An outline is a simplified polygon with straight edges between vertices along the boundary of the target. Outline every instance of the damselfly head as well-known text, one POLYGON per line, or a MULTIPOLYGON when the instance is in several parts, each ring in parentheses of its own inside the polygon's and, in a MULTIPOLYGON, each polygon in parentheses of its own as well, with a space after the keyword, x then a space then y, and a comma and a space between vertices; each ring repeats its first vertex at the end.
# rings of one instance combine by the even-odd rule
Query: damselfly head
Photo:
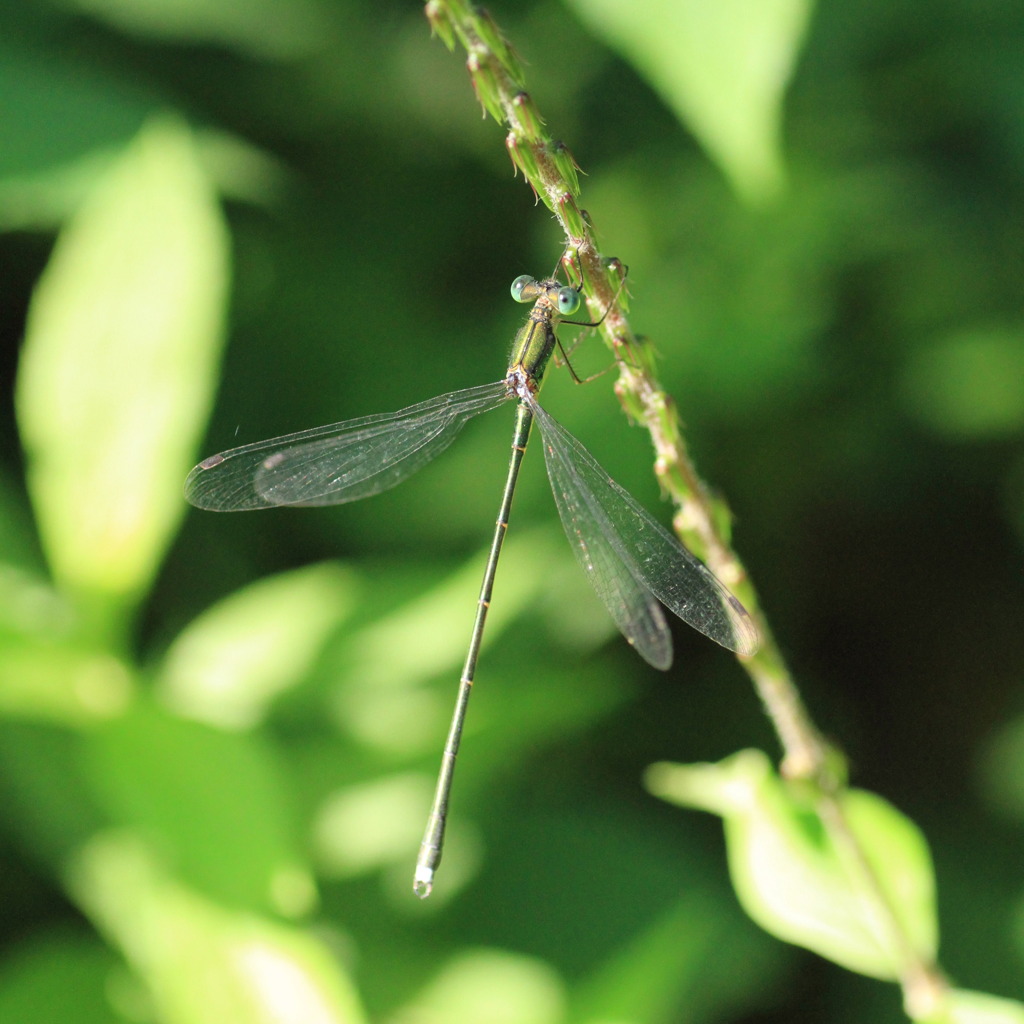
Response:
POLYGON ((581 301, 581 294, 579 290, 569 285, 565 285, 553 278, 539 281, 527 275, 522 275, 513 282, 511 288, 512 297, 519 303, 536 302, 543 299, 549 307, 561 316, 571 315, 579 309, 581 301))

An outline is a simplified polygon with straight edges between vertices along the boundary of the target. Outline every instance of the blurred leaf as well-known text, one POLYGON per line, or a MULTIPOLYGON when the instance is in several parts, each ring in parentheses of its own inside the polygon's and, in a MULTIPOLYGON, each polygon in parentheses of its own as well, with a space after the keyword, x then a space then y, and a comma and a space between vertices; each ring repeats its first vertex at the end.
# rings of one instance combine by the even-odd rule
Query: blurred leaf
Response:
POLYGON ((59 870, 68 857, 101 828, 108 824, 108 819, 96 804, 95 796, 82 770, 83 734, 39 720, 3 719, 0 723, 0 795, 4 809, 4 819, 20 847, 31 850, 35 860, 44 863, 53 871, 59 870))
POLYGON ((927 1024, 1024 1024, 1024 1004, 1014 1000, 1006 999, 979 992, 957 989, 949 992, 947 1012, 937 1017, 928 1019, 927 1024))
POLYGON ((353 577, 336 563, 326 563, 271 577, 240 590, 207 611, 188 626, 169 649, 163 670, 160 691, 168 704, 182 714, 222 727, 247 728, 261 720, 273 699, 305 679, 331 631, 350 613, 356 601, 353 577))
POLYGON ((1024 718, 1017 717, 1002 724, 988 742, 979 766, 984 792, 990 804, 1010 820, 1024 821, 1024 718))
POLYGON ((67 164, 18 177, 0 180, 0 228, 10 231, 29 230, 56 232, 90 194, 109 171, 116 158, 112 153, 105 151, 93 151, 67 164))
POLYGON ((72 646, 63 647, 46 640, 0 640, 0 715, 40 719, 77 727, 106 718, 123 710, 132 694, 134 683, 132 673, 125 664, 108 652, 72 646))
POLYGON ((770 198, 782 186, 781 128, 783 99, 814 7, 809 0, 639 0, 626 4, 617 0, 569 0, 583 19, 614 49, 631 62, 681 120, 687 124, 748 203, 770 198))
POLYGON ((52 642, 71 635, 75 620, 73 611, 66 600, 46 581, 19 566, 0 562, 0 636, 47 638, 52 642))
POLYGON ((68 872, 69 888, 101 929, 116 942, 151 990, 161 1024, 362 1024, 364 1018, 350 983, 326 948, 302 930, 281 925, 254 914, 230 910, 191 891, 169 875, 145 845, 128 833, 109 833, 94 840, 82 852, 68 872))
MULTIPOLYGON (((16 34, 0 36, 0 95, 4 95, 4 116, 0 120, 0 182, 26 181, 40 172, 50 171, 102 153, 110 154, 120 149, 137 133, 148 113, 160 102, 157 95, 148 95, 139 77, 105 74, 84 62, 56 61, 51 53, 39 53, 29 46, 19 46, 16 34)), ((0 205, 0 220, 17 213, 0 205)))
MULTIPOLYGON (((20 478, 15 482, 13 475, 0 471, 0 563, 3 567, 2 572, 27 570, 39 577, 45 576, 45 563, 39 548, 35 528, 24 491, 24 484, 20 478)), ((0 623, 6 617, 5 612, 0 609, 0 623)), ((1 609, 5 602, 0 602, 1 609)))
POLYGON ((110 973, 118 966, 114 955, 93 936, 85 936, 62 930, 37 934, 7 955, 0 965, 0 1020, 20 1024, 52 1024, 57 1021, 73 1021, 77 1024, 114 1024, 125 1019, 115 1014, 106 996, 110 973))
MULTIPOLYGON (((0 126, 0 230, 58 230, 110 171, 150 115, 166 107, 166 100, 143 76, 106 74, 83 61, 60 61, 6 37, 0 39, 0 93, 5 100, 0 126), (46 128, 59 125, 60 131, 46 128)), ((259 203, 280 192, 284 171, 278 161, 245 139, 208 129, 197 133, 196 143, 205 169, 222 193, 259 203)))
POLYGON ((72 590, 110 601, 137 595, 149 582, 185 508, 180 488, 210 406, 214 369, 219 358, 227 283, 227 241, 219 208, 197 165, 187 130, 175 123, 161 122, 147 128, 105 179, 62 234, 33 299, 18 383, 18 415, 29 464, 29 480, 45 550, 56 578, 72 590))
POLYGON ((424 991, 409 1005, 400 1009, 398 1018, 424 1024, 558 1024, 563 1020, 565 997, 564 983, 544 961, 509 952, 483 949, 463 951, 445 964, 424 991))
POLYGON ((126 715, 91 732, 85 762, 98 798, 116 823, 138 829, 185 879, 220 901, 250 908, 292 914, 306 912, 315 898, 312 877, 300 854, 282 776, 271 750, 252 735, 225 732, 175 717, 139 701, 126 715))
POLYGON ((753 928, 740 929, 709 894, 694 886, 669 905, 647 928, 629 936, 608 960, 604 961, 588 983, 577 988, 571 1020, 581 1022, 628 1021, 632 1024, 660 1024, 664 1022, 730 1019, 746 1007, 756 1005, 756 994, 763 991, 771 977, 765 966, 767 940, 753 928))
MULTIPOLYGON (((810 949, 853 971, 894 980, 903 974, 902 950, 876 912, 873 894, 843 846, 826 834, 812 806, 796 788, 788 787, 772 771, 767 758, 758 751, 745 751, 718 765, 655 765, 649 770, 648 789, 671 802, 708 810, 724 818, 731 877, 744 910, 765 930, 782 939, 810 949)), ((864 791, 848 790, 841 796, 845 817, 902 927, 917 952, 930 961, 938 944, 932 868, 925 840, 915 825, 882 799, 864 791)))
POLYGON ((201 41, 227 44, 261 59, 292 60, 312 52, 319 52, 329 45, 329 12, 322 0, 291 0, 283 4, 274 0, 150 0, 63 0, 66 4, 98 17, 121 29, 143 36, 160 39, 201 41))
MULTIPOLYGON (((569 616, 582 610, 610 623, 559 534, 545 527, 509 536, 505 543, 499 593, 493 603, 484 637, 487 697, 471 707, 463 738, 476 740, 474 779, 478 785, 503 774, 538 746, 581 731, 622 702, 629 692, 619 672, 597 660, 580 672, 580 648, 595 637, 570 636, 568 665, 545 663, 541 642, 549 622, 540 599, 553 582, 557 593, 576 604, 569 616), (519 650, 523 636, 530 637, 529 651, 519 650), (559 550, 568 571, 557 568, 559 550), (519 633, 503 637, 516 624, 519 633)), ((405 771, 412 759, 426 758, 432 774, 451 716, 458 672, 466 653, 473 610, 479 590, 484 552, 480 552, 425 592, 419 589, 389 614, 347 634, 329 653, 322 674, 332 680, 327 702, 338 731, 366 754, 372 752, 373 763, 405 771)), ((376 573, 372 584, 393 594, 400 584, 396 575, 376 573)), ((352 840, 333 837, 332 847, 348 846, 352 840)), ((446 867, 455 862, 453 843, 446 853, 446 867)), ((332 860, 347 857, 336 849, 332 860)))
MULTIPOLYGON (((383 750, 417 752, 432 749, 450 715, 451 690, 426 689, 440 677, 454 677, 466 656, 473 610, 478 596, 485 555, 479 551, 425 593, 421 593, 355 631, 347 640, 343 654, 342 683, 337 692, 336 709, 345 731, 367 745, 383 750)), ((510 626, 544 595, 553 560, 553 545, 563 545, 552 529, 541 529, 511 534, 503 546, 500 591, 490 609, 481 650, 486 653, 510 626)), ((582 574, 576 572, 572 582, 562 588, 568 593, 589 590, 582 574)), ((584 606, 597 609, 596 602, 584 606)))
MULTIPOLYGON (((486 554, 478 551, 428 591, 360 630, 352 639, 353 659, 359 666, 353 674, 367 686, 408 686, 410 680, 421 683, 458 668, 465 656, 473 610, 478 596, 486 554)), ((512 534, 503 545, 501 593, 489 611, 483 642, 485 650, 545 592, 545 568, 553 557, 552 545, 559 542, 552 530, 541 528, 512 534)))
POLYGON ((953 437, 987 439, 1021 432, 1024 424, 1024 330, 973 330, 942 339, 917 353, 906 368, 903 384, 904 395, 911 412, 923 423, 937 433, 953 437))
POLYGON ((345 787, 329 795, 317 810, 313 826, 313 840, 320 870, 332 877, 349 877, 400 861, 407 876, 422 837, 425 809, 429 807, 433 791, 432 780, 425 775, 406 773, 378 777, 364 783, 345 787))

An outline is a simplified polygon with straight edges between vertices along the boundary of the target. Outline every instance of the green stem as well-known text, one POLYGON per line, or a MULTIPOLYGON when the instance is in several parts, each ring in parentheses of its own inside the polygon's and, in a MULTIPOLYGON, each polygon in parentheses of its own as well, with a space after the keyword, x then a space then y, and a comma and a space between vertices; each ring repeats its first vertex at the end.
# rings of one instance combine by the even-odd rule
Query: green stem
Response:
POLYGON ((627 415, 646 426, 655 451, 655 474, 677 508, 674 523, 677 534, 741 600, 758 625, 762 643, 756 655, 738 658, 751 679, 776 732, 784 754, 781 766, 782 776, 815 788, 819 819, 860 869, 865 889, 873 894, 877 910, 906 959, 901 981, 907 1013, 918 1020, 941 1004, 947 987, 937 966, 918 955, 849 825, 839 797, 845 783, 841 756, 827 744, 809 715, 770 628, 752 582, 729 541, 730 515, 723 501, 713 498, 699 477, 685 445, 675 404, 659 382, 652 350, 634 335, 625 314, 621 264, 601 258, 589 218, 579 205, 580 190, 577 165, 565 145, 545 133, 543 120, 524 84, 522 71, 515 53, 488 14, 464 0, 428 0, 425 10, 433 29, 452 50, 457 40, 468 53, 467 66, 477 95, 486 112, 507 128, 506 146, 514 166, 558 220, 566 236, 567 273, 580 275, 592 314, 616 358, 619 371, 616 392, 627 415))

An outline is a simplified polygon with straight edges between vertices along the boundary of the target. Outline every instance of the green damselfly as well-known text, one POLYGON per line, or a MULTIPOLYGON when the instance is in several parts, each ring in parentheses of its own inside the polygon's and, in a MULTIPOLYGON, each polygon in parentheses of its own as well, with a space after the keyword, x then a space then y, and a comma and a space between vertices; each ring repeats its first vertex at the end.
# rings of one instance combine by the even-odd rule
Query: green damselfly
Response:
POLYGON ((580 309, 581 291, 551 278, 541 281, 522 275, 511 286, 514 299, 534 305, 515 339, 506 377, 496 382, 445 394, 393 413, 363 417, 238 447, 205 459, 189 473, 184 492, 192 505, 219 512, 273 507, 334 505, 365 498, 393 487, 445 450, 471 418, 513 401, 517 407, 508 472, 432 806, 414 875, 414 890, 421 898, 429 894, 441 856, 453 774, 501 548, 507 528, 516 481, 534 419, 539 423, 551 487, 562 523, 577 559, 623 635, 652 667, 667 669, 672 661, 672 642, 661 605, 719 644, 745 656, 757 651, 758 633, 749 615, 728 589, 601 468, 592 455, 537 402, 537 394, 556 345, 555 324, 580 309))

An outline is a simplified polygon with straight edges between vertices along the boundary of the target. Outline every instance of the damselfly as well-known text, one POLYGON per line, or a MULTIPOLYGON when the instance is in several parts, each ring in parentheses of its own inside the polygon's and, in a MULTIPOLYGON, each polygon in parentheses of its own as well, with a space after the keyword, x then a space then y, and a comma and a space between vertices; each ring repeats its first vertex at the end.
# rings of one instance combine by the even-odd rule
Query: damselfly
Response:
POLYGON ((727 588, 601 468, 592 455, 539 404, 536 397, 556 344, 555 324, 580 308, 580 290, 554 280, 520 276, 511 287, 513 299, 534 305, 517 335, 506 376, 496 382, 445 394, 393 413, 363 417, 242 446, 209 457, 193 469, 185 484, 186 497, 194 506, 219 512, 273 507, 334 505, 365 498, 393 487, 446 449, 469 419, 513 401, 517 407, 508 472, 433 801, 414 876, 414 892, 423 898, 429 894, 441 857, 453 774, 500 552, 508 523, 515 485, 533 421, 539 424, 551 486, 562 523, 576 558, 624 637, 652 667, 667 669, 672 661, 672 645, 662 606, 719 644, 744 656, 756 652, 759 635, 749 615, 727 588))

